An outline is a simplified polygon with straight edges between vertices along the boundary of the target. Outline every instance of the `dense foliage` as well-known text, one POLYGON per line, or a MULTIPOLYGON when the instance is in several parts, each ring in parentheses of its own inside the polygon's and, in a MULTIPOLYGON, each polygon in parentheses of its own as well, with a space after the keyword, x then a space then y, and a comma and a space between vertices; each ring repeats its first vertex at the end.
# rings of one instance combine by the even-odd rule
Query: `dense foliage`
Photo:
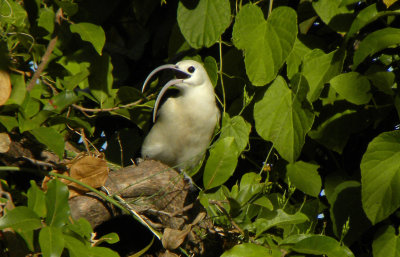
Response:
MULTIPOLYGON (((330 257, 357 256, 394 257, 400 250, 398 233, 400 198, 400 98, 399 87, 400 3, 395 0, 274 0, 248 1, 222 0, 174 1, 146 0, 117 1, 3 0, 0 4, 0 66, 10 74, 12 89, 10 98, 0 109, 0 129, 14 138, 20 135, 33 139, 63 159, 70 153, 65 150, 66 141, 84 151, 81 141, 82 132, 99 149, 103 149, 108 162, 124 166, 140 155, 141 142, 151 126, 151 116, 158 82, 166 82, 167 76, 151 84, 150 93, 141 94, 140 88, 147 74, 154 68, 165 63, 174 63, 183 58, 192 59, 203 62, 213 83, 223 115, 218 129, 201 166, 189 172, 201 189, 199 199, 216 225, 233 232, 236 246, 225 250, 224 256, 288 256, 325 255, 330 257)), ((36 250, 31 233, 40 229, 38 241, 44 256, 59 256, 65 246, 71 256, 83 256, 73 252, 72 241, 84 248, 88 256, 106 256, 104 248, 88 247, 87 237, 91 230, 78 231, 63 217, 57 223, 48 214, 59 209, 51 207, 52 196, 58 192, 67 204, 60 185, 55 181, 45 194, 34 186, 29 189, 27 207, 20 206, 8 212, 0 221, 0 229, 10 227, 21 233, 32 251, 36 250), (33 202, 34 194, 44 200, 47 207, 33 202), (52 242, 50 250, 41 240, 52 242), (24 219, 24 225, 14 221, 18 219, 24 219), (77 243, 71 233, 80 237, 77 243)), ((1 183, 12 189, 19 182, 7 176, 1 183)))

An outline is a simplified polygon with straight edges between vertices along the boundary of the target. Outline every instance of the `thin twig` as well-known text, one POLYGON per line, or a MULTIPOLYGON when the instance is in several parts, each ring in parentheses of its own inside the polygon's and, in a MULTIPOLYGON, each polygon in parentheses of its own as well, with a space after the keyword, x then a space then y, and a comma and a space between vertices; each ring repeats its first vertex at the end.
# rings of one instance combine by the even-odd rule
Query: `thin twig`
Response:
POLYGON ((229 220, 233 226, 234 227, 239 231, 241 235, 245 235, 244 231, 239 227, 229 214, 225 209, 221 202, 219 201, 214 200, 210 200, 209 203, 213 204, 218 206, 223 213, 229 220))
MULTIPOLYGON (((129 108, 129 107, 137 105, 143 102, 146 99, 140 99, 136 101, 135 102, 120 106, 118 106, 110 108, 92 108, 94 109, 84 107, 74 104, 71 106, 83 112, 93 112, 91 113, 98 112, 107 112, 120 109, 129 108)), ((156 94, 152 94, 147 97, 147 98, 151 98, 156 94)))
MULTIPOLYGON (((55 37, 51 39, 42 58, 41 62, 29 83, 26 89, 28 92, 32 90, 44 69, 49 61, 51 54, 53 51, 55 47, 58 40, 58 36, 56 35, 55 37)), ((57 11, 56 18, 56 23, 60 24, 60 20, 63 14, 62 15, 62 10, 61 8, 57 11)))

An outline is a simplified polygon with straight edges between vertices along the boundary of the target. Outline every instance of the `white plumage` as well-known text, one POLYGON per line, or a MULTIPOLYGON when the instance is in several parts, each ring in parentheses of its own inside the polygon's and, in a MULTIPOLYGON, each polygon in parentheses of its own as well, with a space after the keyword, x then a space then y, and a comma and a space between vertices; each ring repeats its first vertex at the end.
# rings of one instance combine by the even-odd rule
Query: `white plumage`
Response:
POLYGON ((178 77, 183 76, 186 78, 170 80, 163 88, 157 98, 154 109, 153 120, 158 119, 145 139, 142 148, 142 158, 149 159, 159 160, 164 163, 179 168, 189 168, 194 166, 200 161, 208 146, 216 125, 220 117, 220 113, 216 105, 214 89, 206 71, 200 63, 192 60, 185 60, 173 65, 165 65, 161 66, 150 73, 143 86, 143 90, 152 76, 159 71, 165 69, 172 69, 178 72, 178 77), (169 97, 157 113, 157 109, 161 99, 166 90, 174 84, 179 91, 178 97, 169 97))

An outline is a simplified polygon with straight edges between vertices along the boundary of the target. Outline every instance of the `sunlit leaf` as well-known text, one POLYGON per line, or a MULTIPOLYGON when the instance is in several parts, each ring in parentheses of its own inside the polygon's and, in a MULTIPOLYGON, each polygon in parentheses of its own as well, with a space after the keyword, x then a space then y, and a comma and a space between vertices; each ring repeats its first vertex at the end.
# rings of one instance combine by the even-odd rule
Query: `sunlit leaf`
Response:
POLYGON ((246 71, 249 78, 253 85, 258 86, 263 86, 273 80, 276 75, 293 48, 297 33, 297 17, 296 13, 293 9, 286 7, 275 8, 272 12, 267 21, 264 19, 264 15, 262 11, 258 6, 251 4, 247 4, 241 8, 235 19, 235 24, 233 30, 233 41, 236 47, 244 51, 246 71))
POLYGON ((65 142, 63 136, 59 133, 53 128, 47 127, 40 127, 34 129, 30 131, 35 137, 38 141, 46 146, 55 153, 61 158, 63 157, 64 149, 65 142))
POLYGON ((400 192, 400 131, 393 131, 391 132, 385 132, 373 139, 368 146, 367 150, 362 159, 361 164, 362 201, 364 210, 373 225, 386 218, 397 209, 400 207, 400 199, 398 196, 400 192))
POLYGON ((321 178, 317 170, 319 167, 318 165, 304 162, 300 161, 293 163, 287 165, 287 176, 292 184, 297 188, 307 194, 316 197, 318 196, 321 190, 322 183, 321 178))
POLYGON ((67 186, 58 180, 54 179, 47 183, 48 188, 46 194, 46 206, 47 210, 46 223, 51 226, 60 227, 64 225, 68 222, 70 214, 70 209, 68 201, 68 190, 67 186))
POLYGON ((8 211, 7 212, 4 216, 0 218, 0 229, 11 228, 22 231, 28 231, 36 229, 41 227, 41 221, 39 217, 34 211, 27 207, 23 206, 20 206, 8 211))
POLYGON ((207 161, 204 172, 203 178, 204 188, 209 189, 221 185, 228 180, 233 173, 236 167, 238 159, 238 150, 233 137, 227 137, 217 141, 215 145, 210 152, 210 156, 207 161))
POLYGON ((78 33, 82 39, 83 40, 91 43, 100 56, 101 54, 102 56, 102 50, 105 43, 105 34, 103 30, 100 26, 90 23, 86 23, 82 22, 83 23, 75 23, 70 25, 70 31, 74 33, 78 33))
POLYGON ((230 5, 229 0, 200 0, 195 2, 187 1, 179 1, 177 12, 177 21, 183 35, 188 43, 194 48, 209 47, 214 44, 229 25, 231 20, 230 5))
POLYGON ((43 257, 50 257, 61 256, 61 254, 64 248, 64 239, 63 234, 60 228, 47 226, 40 230, 39 237, 39 243, 42 253, 43 257))
POLYGON ((334 88, 336 92, 350 102, 358 105, 365 104, 369 102, 371 98, 370 88, 370 84, 367 78, 356 72, 350 72, 348 73, 344 73, 337 76, 330 80, 330 85, 334 88))
MULTIPOLYGON (((254 116, 256 128, 259 135, 266 140, 273 142, 275 147, 283 158, 290 162, 294 162, 298 158, 304 143, 306 134, 311 128, 314 118, 314 114, 308 109, 303 107, 303 101, 289 89, 286 83, 282 77, 278 77, 266 91, 262 99, 254 104, 254 116)), ((307 89, 302 88, 300 91, 307 89)))

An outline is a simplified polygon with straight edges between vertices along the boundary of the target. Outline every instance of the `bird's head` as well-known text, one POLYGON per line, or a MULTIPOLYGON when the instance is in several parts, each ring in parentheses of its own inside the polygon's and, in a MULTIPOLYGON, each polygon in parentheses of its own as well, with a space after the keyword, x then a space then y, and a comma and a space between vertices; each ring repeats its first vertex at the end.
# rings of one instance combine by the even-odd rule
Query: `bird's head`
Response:
POLYGON ((160 66, 152 71, 148 76, 145 81, 142 88, 142 92, 144 92, 145 87, 153 76, 157 73, 162 70, 169 69, 174 70, 177 78, 169 81, 161 90, 156 100, 154 108, 153 117, 153 123, 155 120, 158 106, 162 97, 169 87, 176 85, 177 88, 181 90, 185 90, 189 89, 193 87, 204 86, 212 86, 207 73, 203 66, 199 63, 195 61, 191 60, 183 60, 174 65, 172 64, 168 64, 160 66))

